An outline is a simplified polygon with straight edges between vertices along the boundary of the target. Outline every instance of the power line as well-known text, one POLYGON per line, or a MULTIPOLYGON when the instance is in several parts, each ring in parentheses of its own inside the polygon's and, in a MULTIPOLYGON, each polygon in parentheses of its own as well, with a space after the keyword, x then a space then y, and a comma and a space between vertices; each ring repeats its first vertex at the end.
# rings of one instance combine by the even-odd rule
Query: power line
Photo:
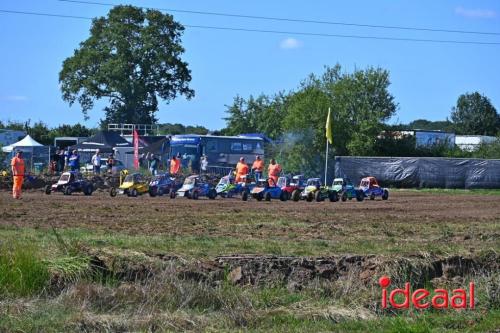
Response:
MULTIPOLYGON (((453 44, 487 45, 500 45, 500 42, 463 41, 457 40, 447 40, 427 39, 407 38, 372 36, 352 35, 317 33, 308 32, 288 31, 253 29, 228 27, 197 25, 190 25, 186 24, 183 26, 190 28, 231 31, 252 32, 276 34, 296 35, 322 37, 345 38, 355 39, 374 40, 401 41, 412 42, 426 42, 430 43, 453 44)), ((58 14, 34 12, 8 10, 0 9, 0 13, 16 14, 55 17, 63 18, 80 19, 91 20, 94 18, 79 16, 58 14)))
MULTIPOLYGON (((407 30, 414 31, 437 32, 468 34, 491 35, 500 35, 500 32, 480 31, 457 30, 438 28, 427 28, 402 26, 380 25, 355 23, 334 21, 328 21, 314 20, 290 18, 260 16, 215 12, 199 11, 163 8, 143 7, 138 6, 139 8, 148 9, 154 9, 162 11, 184 13, 203 15, 221 16, 226 17, 245 18, 263 20, 282 21, 286 22, 305 23, 346 26, 362 27, 386 29, 407 30)), ((98 2, 77 0, 57 0, 61 2, 95 5, 106 6, 115 6, 119 4, 98 2)))

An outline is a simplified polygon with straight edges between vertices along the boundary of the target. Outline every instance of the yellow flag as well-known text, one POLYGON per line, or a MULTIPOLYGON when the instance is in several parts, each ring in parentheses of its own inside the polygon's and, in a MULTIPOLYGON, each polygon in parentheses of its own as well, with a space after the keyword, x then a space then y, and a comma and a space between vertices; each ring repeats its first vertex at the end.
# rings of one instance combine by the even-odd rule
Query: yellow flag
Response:
POLYGON ((330 109, 329 107, 328 114, 326 122, 326 137, 329 143, 332 144, 333 144, 333 139, 331 123, 331 114, 330 109))

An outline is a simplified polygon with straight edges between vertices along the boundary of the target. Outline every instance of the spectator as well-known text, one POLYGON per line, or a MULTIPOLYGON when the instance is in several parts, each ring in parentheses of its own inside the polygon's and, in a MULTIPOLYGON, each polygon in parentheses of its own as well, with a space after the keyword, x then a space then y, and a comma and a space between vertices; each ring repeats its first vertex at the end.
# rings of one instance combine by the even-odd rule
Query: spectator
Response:
POLYGON ((95 175, 100 175, 101 162, 101 158, 99 149, 97 149, 95 153, 92 157, 91 162, 93 167, 93 171, 95 175))
POLYGON ((202 174, 206 174, 207 173, 208 165, 208 160, 206 155, 203 155, 201 159, 201 172, 202 174))
POLYGON ((115 163, 114 162, 114 155, 112 154, 110 154, 106 162, 107 170, 108 173, 111 174, 113 173, 113 167, 115 163))
POLYGON ((156 155, 152 154, 151 153, 150 160, 150 164, 149 169, 152 175, 155 176, 157 175, 157 171, 159 167, 160 161, 156 155))
POLYGON ((77 151, 78 150, 73 150, 73 152, 69 158, 69 164, 68 162, 71 171, 78 171, 80 167, 80 162, 79 164, 80 157, 77 151))

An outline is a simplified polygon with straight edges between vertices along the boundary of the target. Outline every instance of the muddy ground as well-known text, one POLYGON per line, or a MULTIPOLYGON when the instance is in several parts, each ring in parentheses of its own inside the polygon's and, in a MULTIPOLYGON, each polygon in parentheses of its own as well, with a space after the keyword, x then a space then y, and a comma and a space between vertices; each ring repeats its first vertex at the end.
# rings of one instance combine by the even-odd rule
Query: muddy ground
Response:
MULTIPOLYGON (((135 198, 120 196, 113 198, 104 190, 99 190, 89 197, 78 194, 67 196, 56 193, 47 196, 40 190, 32 190, 24 193, 21 201, 13 201, 7 191, 0 192, 0 227, 10 228, 27 227, 44 230, 54 227, 60 230, 77 228, 93 232, 134 236, 163 236, 182 240, 183 237, 210 237, 216 239, 227 238, 235 241, 266 242, 279 242, 284 250, 278 254, 292 255, 301 254, 293 245, 298 243, 311 246, 311 251, 321 246, 321 252, 316 255, 400 253, 413 254, 422 251, 443 253, 448 255, 469 254, 484 250, 500 250, 500 195, 452 195, 421 193, 413 191, 392 191, 389 200, 308 203, 304 201, 298 202, 258 202, 254 200, 243 202, 235 198, 210 200, 202 198, 196 201, 181 198, 171 199, 166 196, 153 198, 146 195, 135 198)), ((236 247, 230 250, 209 253, 212 257, 244 252, 236 247)))

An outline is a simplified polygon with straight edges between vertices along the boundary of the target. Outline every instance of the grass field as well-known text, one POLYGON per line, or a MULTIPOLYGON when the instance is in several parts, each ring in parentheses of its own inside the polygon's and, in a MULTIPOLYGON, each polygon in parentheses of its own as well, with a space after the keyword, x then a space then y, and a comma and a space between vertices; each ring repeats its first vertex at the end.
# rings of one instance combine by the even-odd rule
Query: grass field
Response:
POLYGON ((232 199, 202 200, 195 201, 162 197, 112 198, 105 192, 97 192, 93 197, 53 195, 48 196, 36 191, 26 193, 22 201, 12 201, 7 192, 0 192, 0 332, 121 331, 318 331, 431 332, 494 331, 500 327, 500 276, 498 271, 500 243, 500 191, 413 191, 393 190, 388 201, 299 203, 274 201, 270 203, 232 199), (380 290, 376 280, 382 272, 390 272, 399 282, 409 277, 416 286, 456 288, 473 279, 478 287, 476 310, 387 311, 380 308, 380 290), (470 259, 476 269, 465 269, 451 275, 427 275, 421 272, 444 259, 457 256, 470 259), (333 259, 335 274, 327 276, 302 264, 305 258, 321 263, 320 257, 333 259), (237 257, 243 255, 252 256, 251 263, 224 261, 218 257, 237 257), (350 258, 358 258, 356 263, 340 266, 350 258), (260 272, 257 278, 251 277, 253 267, 260 272), (277 262, 275 257, 287 257, 277 262), (244 278, 235 278, 240 272, 244 278))

